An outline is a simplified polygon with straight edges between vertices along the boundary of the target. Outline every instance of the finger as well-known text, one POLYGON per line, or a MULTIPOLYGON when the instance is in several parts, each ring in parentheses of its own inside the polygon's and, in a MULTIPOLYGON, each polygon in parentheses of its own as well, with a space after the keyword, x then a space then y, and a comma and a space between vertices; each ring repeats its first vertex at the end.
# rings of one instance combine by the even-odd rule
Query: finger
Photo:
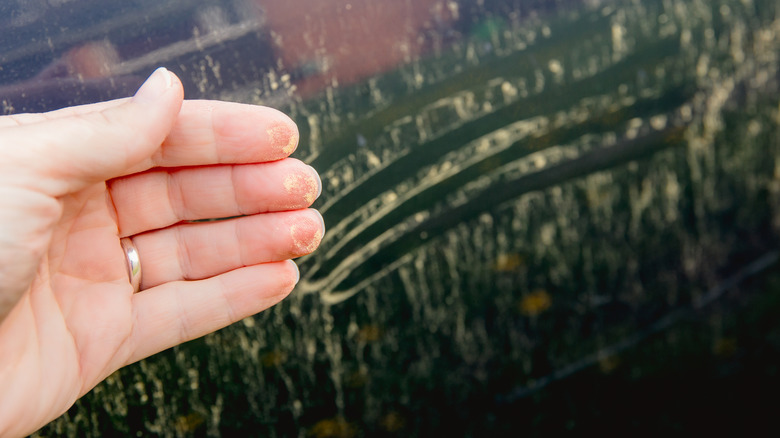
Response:
POLYGON ((260 106, 218 101, 186 101, 170 134, 165 140, 157 154, 152 157, 150 162, 135 170, 141 171, 153 167, 176 167, 228 163, 253 163, 280 160, 292 154, 298 145, 299 135, 297 127, 289 117, 277 110, 260 106))
MULTIPOLYGON (((228 102, 197 100, 187 100, 182 103, 178 117, 161 146, 149 159, 135 165, 125 173, 136 173, 155 167, 177 167, 229 163, 253 163, 280 160, 292 154, 298 145, 299 135, 297 127, 291 119, 280 111, 266 107, 228 102)), ((15 115, 0 117, 0 127, 25 126, 39 123, 66 120, 102 113, 127 104, 132 99, 119 99, 111 101, 65 108, 47 113, 15 115)))
POLYGON ((119 176, 150 161, 150 157, 158 152, 160 145, 171 130, 179 112, 183 98, 183 89, 178 79, 168 71, 162 68, 155 71, 139 90, 134 97, 119 104, 102 110, 12 127, 3 130, 0 143, 7 147, 0 148, 0 178, 10 186, 21 186, 53 196, 61 196, 95 183, 119 176))
POLYGON ((183 221, 246 215, 276 211, 302 209, 310 206, 321 192, 321 181, 313 168, 295 159, 286 159, 268 163, 187 168, 172 170, 159 169, 110 181, 108 187, 116 212, 120 235, 126 236, 166 227, 183 221))
POLYGON ((130 351, 128 364, 134 362, 171 347, 207 334, 275 305, 291 292, 298 278, 298 269, 292 261, 285 261, 246 267, 225 273, 219 276, 199 281, 166 283, 155 288, 143 291, 133 296, 135 323, 127 344, 130 351))
POLYGON ((317 248, 324 233, 324 224, 321 216, 315 209, 263 214, 221 221, 186 224, 134 236, 133 241, 140 255, 142 276, 141 289, 147 289, 170 281, 203 279, 242 267, 288 259, 308 254, 317 248))

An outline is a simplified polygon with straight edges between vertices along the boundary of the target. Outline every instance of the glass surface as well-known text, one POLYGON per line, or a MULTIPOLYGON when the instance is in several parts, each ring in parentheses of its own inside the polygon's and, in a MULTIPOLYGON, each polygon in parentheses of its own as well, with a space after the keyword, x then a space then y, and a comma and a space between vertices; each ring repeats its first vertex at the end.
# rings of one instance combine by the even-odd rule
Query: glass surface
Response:
POLYGON ((743 424, 774 428, 780 343, 780 277, 777 270, 780 191, 778 60, 780 45, 778 2, 773 0, 349 0, 17 0, 0 2, 0 100, 3 114, 47 110, 130 95, 157 66, 165 66, 182 78, 187 98, 220 99, 273 106, 290 114, 300 127, 301 143, 295 155, 320 170, 325 188, 317 204, 329 229, 317 253, 299 260, 302 280, 288 299, 271 310, 117 372, 39 434, 85 436, 299 436, 303 437, 543 435, 613 429, 624 433, 738 431, 743 424))

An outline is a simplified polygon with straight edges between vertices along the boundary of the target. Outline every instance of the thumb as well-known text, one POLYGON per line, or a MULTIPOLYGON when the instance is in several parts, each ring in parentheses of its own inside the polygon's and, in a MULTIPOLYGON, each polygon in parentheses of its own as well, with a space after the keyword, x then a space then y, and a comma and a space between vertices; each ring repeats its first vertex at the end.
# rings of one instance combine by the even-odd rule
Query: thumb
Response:
POLYGON ((83 188, 91 184, 113 178, 134 171, 144 170, 152 166, 151 158, 159 149, 161 144, 174 125, 183 101, 183 88, 177 77, 164 68, 158 68, 145 82, 133 97, 106 108, 89 112, 75 111, 70 115, 60 116, 35 123, 0 129, 0 157, 4 163, 0 178, 12 186, 22 186, 53 196, 60 196, 83 188))

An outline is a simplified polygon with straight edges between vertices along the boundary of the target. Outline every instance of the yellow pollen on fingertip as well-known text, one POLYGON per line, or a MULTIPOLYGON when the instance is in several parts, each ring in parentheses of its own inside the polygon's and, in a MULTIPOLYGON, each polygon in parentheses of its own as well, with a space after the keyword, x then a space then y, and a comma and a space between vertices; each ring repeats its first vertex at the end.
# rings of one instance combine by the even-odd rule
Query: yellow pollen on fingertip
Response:
POLYGON ((305 225, 300 225, 296 224, 291 226, 291 233, 295 246, 301 254, 308 254, 314 251, 319 245, 324 234, 318 225, 313 225, 318 228, 312 236, 311 231, 311 223, 305 225))
POLYGON ((286 192, 290 195, 300 194, 303 193, 304 199, 308 204, 312 204, 316 200, 318 188, 317 180, 312 175, 300 173, 295 173, 286 176, 283 183, 286 192))
POLYGON ((295 150, 296 149, 299 142, 299 136, 297 132, 293 131, 289 137, 287 145, 282 149, 284 153, 288 154, 292 154, 295 150))
POLYGON ((296 149, 299 140, 299 136, 296 129, 293 129, 290 125, 283 123, 277 123, 268 128, 267 133, 269 136, 273 145, 281 149, 285 154, 289 155, 296 149))

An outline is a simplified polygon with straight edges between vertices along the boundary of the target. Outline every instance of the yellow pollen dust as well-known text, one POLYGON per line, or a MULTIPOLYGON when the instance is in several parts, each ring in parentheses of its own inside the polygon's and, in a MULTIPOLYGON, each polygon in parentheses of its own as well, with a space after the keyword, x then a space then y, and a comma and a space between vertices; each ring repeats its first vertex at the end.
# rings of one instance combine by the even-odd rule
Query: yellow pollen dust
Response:
POLYGON ((288 155, 292 153, 297 147, 299 139, 299 135, 295 129, 284 123, 279 123, 271 126, 267 131, 268 134, 274 146, 280 147, 283 152, 288 155))
POLYGON ((295 173, 286 176, 283 183, 286 192, 290 195, 300 194, 303 193, 304 199, 308 204, 312 204, 316 199, 318 188, 318 184, 315 178, 310 175, 302 173, 295 173))
POLYGON ((291 232, 295 246, 303 254, 307 254, 313 252, 319 245, 323 236, 322 230, 318 228, 316 232, 312 236, 306 231, 310 229, 310 225, 306 226, 298 225, 293 225, 291 228, 291 232), (311 236, 311 238, 301 238, 301 236, 311 236))

